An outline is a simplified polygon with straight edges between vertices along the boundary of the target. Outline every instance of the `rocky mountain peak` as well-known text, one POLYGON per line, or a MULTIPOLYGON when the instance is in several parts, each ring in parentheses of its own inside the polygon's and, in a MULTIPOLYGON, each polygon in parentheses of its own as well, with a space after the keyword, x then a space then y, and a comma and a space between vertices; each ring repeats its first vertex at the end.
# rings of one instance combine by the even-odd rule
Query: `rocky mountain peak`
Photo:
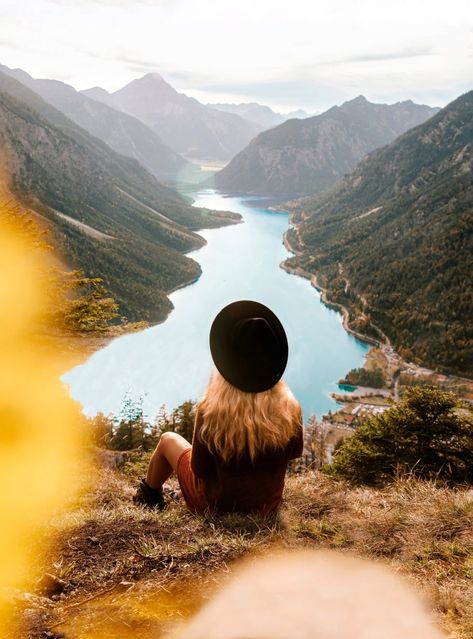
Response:
POLYGON ((344 102, 339 108, 344 111, 349 110, 360 108, 364 108, 374 103, 369 102, 366 97, 362 95, 358 95, 358 96, 350 100, 344 102))
POLYGON ((364 104, 368 103, 368 101, 366 97, 361 94, 356 97, 346 103, 357 104, 364 104))
POLYGON ((331 186, 339 178, 350 171, 364 155, 393 141, 398 135, 423 122, 436 113, 436 109, 416 104, 376 104, 368 101, 362 94, 319 115, 302 120, 290 120, 261 134, 220 172, 215 177, 215 182, 219 189, 235 192, 271 194, 302 195, 319 192, 331 186))
POLYGON ((167 84, 161 74, 157 72, 151 72, 146 74, 140 79, 144 80, 153 81, 158 81, 167 84))

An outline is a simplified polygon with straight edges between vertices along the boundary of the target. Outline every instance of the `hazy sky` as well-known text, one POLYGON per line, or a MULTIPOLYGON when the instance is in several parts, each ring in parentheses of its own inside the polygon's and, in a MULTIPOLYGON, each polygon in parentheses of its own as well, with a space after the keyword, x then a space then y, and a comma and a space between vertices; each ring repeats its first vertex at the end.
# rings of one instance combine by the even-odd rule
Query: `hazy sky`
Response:
POLYGON ((80 89, 98 85, 112 91, 149 71, 158 71, 176 88, 203 101, 260 101, 280 111, 301 107, 310 111, 321 110, 362 93, 371 100, 391 102, 411 98, 419 102, 442 106, 461 93, 473 88, 473 0, 71 0, 0 0, 0 63, 24 69, 34 76, 60 79, 80 89))

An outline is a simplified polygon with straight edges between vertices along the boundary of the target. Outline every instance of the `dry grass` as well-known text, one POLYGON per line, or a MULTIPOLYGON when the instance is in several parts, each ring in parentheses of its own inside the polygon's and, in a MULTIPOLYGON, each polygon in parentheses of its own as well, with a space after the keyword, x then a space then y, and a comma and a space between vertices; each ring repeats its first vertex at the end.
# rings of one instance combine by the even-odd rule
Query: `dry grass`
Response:
POLYGON ((292 478, 287 487, 288 515, 295 532, 310 529, 314 540, 320 545, 345 549, 360 556, 382 560, 411 579, 429 598, 444 627, 455 637, 473 638, 473 490, 441 488, 430 483, 411 479, 404 479, 383 490, 351 487, 319 475, 311 475, 310 478, 302 476, 292 478))
POLYGON ((452 636, 464 639, 473 637, 473 490, 454 490, 411 479, 400 480, 394 485, 383 490, 351 487, 316 473, 310 473, 289 477, 286 485, 285 505, 278 520, 233 515, 211 519, 190 515, 182 504, 173 504, 162 514, 135 507, 130 503, 134 488, 133 471, 140 473, 140 463, 127 474, 102 470, 94 489, 84 495, 75 509, 51 524, 52 546, 44 561, 44 570, 63 580, 62 592, 46 597, 31 597, 22 606, 26 637, 66 636, 70 639, 120 636, 118 628, 132 627, 137 636, 158 638, 171 626, 197 609, 231 574, 234 561, 241 557, 267 553, 279 547, 318 547, 333 548, 382 561, 407 576, 427 595, 442 625, 452 636), (116 629, 112 632, 99 629, 110 626, 111 618, 116 629))

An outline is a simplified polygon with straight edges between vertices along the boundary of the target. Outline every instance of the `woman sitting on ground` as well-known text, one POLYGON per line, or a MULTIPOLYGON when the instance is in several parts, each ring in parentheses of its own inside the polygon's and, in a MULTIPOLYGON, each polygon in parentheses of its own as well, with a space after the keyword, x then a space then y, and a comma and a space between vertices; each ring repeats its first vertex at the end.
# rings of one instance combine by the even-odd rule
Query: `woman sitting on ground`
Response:
POLYGON ((286 383, 281 379, 287 363, 288 347, 285 332, 278 318, 265 306, 256 302, 240 301, 227 306, 215 317, 210 334, 210 346, 213 359, 216 367, 203 398, 197 407, 192 446, 180 435, 168 432, 162 435, 150 461, 146 478, 142 480, 134 499, 136 503, 158 508, 164 508, 163 484, 175 470, 187 507, 193 512, 252 512, 267 514, 275 512, 280 506, 288 461, 302 455, 303 442, 301 409, 286 383))

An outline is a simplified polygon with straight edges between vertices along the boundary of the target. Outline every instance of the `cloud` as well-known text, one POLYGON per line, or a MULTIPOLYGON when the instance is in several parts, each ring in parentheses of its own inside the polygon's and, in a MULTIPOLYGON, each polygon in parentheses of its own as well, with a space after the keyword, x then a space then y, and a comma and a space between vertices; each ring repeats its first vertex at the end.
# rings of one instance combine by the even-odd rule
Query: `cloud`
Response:
POLYGON ((0 41, 0 47, 17 48, 21 47, 20 46, 19 44, 11 40, 5 39, 6 38, 1 38, 0 41))
POLYGON ((282 78, 267 82, 233 83, 222 83, 216 82, 200 85, 199 89, 209 94, 223 94, 236 97, 245 96, 250 100, 279 105, 280 109, 303 104, 306 109, 315 109, 326 108, 354 97, 356 91, 348 87, 330 85, 316 79, 300 78, 282 78))
POLYGON ((452 99, 458 86, 465 87, 471 82, 472 25, 468 15, 471 0, 455 0, 456 12, 447 9, 441 0, 430 0, 429 11, 425 12, 425 0, 404 0, 399 3, 383 3, 378 0, 334 0, 315 3, 311 0, 292 0, 291 11, 287 12, 287 0, 116 0, 2 0, 1 56, 9 66, 21 66, 39 77, 71 77, 70 82, 79 89, 96 84, 112 91, 149 72, 158 72, 176 89, 206 102, 237 101, 263 101, 281 111, 299 107, 317 111, 361 94, 376 102, 381 96, 390 101, 412 97, 431 104, 439 87, 452 99))
POLYGON ((125 68, 131 71, 139 73, 160 72, 159 66, 156 62, 152 61, 136 59, 123 56, 118 58, 118 61, 124 64, 125 68))
POLYGON ((159 8, 160 7, 166 8, 175 6, 179 0, 48 0, 49 3, 64 6, 64 5, 75 6, 81 8, 85 5, 95 5, 101 7, 114 7, 131 9, 139 5, 159 8))
POLYGON ((374 53, 370 53, 352 56, 326 62, 325 64, 343 64, 348 63, 371 62, 391 60, 402 60, 402 59, 434 55, 435 53, 432 47, 421 47, 423 48, 408 49, 404 49, 397 51, 374 53))
POLYGON ((124 68, 135 73, 139 73, 144 74, 154 72, 161 74, 167 80, 172 83, 177 83, 189 87, 200 89, 205 86, 210 84, 216 79, 208 74, 177 70, 166 63, 161 63, 149 58, 141 58, 131 56, 115 49, 101 50, 93 50, 81 48, 80 51, 89 57, 99 60, 108 61, 119 64, 124 68))

